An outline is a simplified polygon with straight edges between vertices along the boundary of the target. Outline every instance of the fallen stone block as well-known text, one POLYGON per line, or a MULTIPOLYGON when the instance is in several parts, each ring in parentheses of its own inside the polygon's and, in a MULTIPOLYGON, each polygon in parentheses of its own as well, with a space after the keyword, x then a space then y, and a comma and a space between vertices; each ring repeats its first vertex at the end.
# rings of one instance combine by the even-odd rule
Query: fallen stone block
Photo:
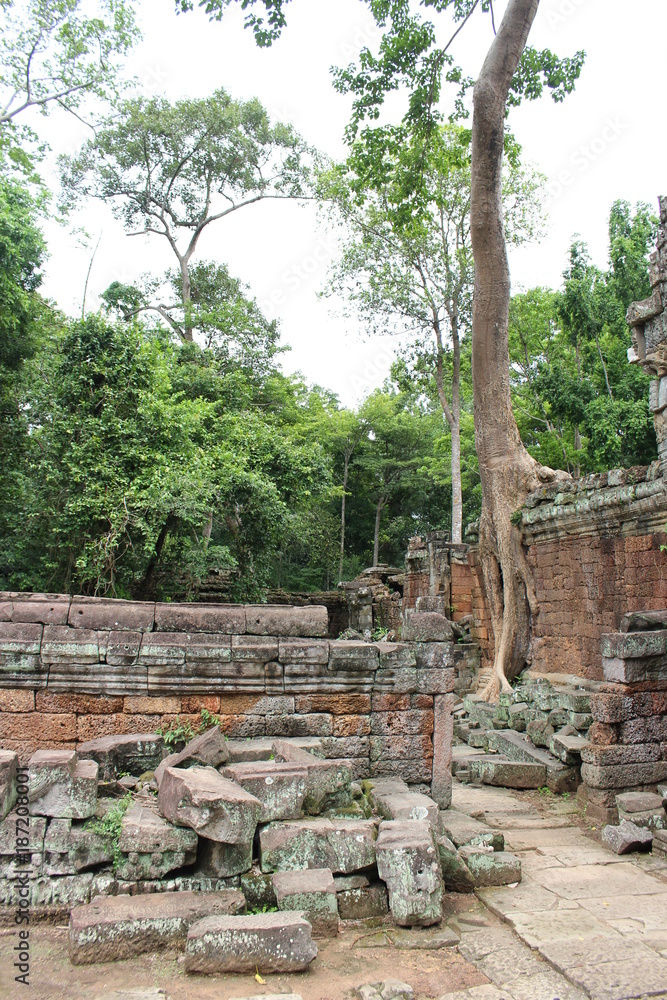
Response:
POLYGON ((198 874, 215 878, 227 878, 249 872, 252 867, 253 857, 253 839, 234 844, 215 841, 200 837, 197 854, 197 870, 198 874))
POLYGON ((442 876, 446 890, 461 893, 469 893, 473 891, 475 886, 475 881, 453 842, 445 835, 436 836, 436 843, 442 876))
POLYGON ((97 803, 98 765, 93 761, 85 760, 79 761, 75 752, 67 750, 41 750, 32 755, 29 762, 29 807, 31 815, 41 815, 59 818, 84 819, 94 815, 97 803))
POLYGON ((295 972, 305 970, 317 955, 317 947, 312 939, 310 925, 300 914, 280 912, 254 915, 219 917, 208 917, 192 925, 189 930, 186 944, 185 967, 187 972, 209 974, 229 972, 249 973, 295 972))
POLYGON ((110 833, 100 833, 95 827, 95 821, 87 821, 74 825, 70 819, 57 818, 50 821, 44 839, 44 849, 43 870, 46 875, 68 875, 114 861, 114 847, 113 838, 110 833))
POLYGON ((252 870, 241 875, 240 882, 240 887, 246 900, 248 911, 265 911, 278 907, 273 886, 271 873, 264 873, 254 868, 252 870))
POLYGON ((261 869, 265 872, 301 870, 305 868, 327 868, 337 874, 349 874, 369 868, 375 864, 375 842, 377 828, 373 820, 331 820, 326 818, 271 823, 260 829, 261 869))
POLYGON ((498 755, 478 757, 470 761, 470 771, 471 779, 491 786, 520 789, 533 789, 545 786, 547 778, 546 766, 537 762, 515 761, 504 759, 498 755))
POLYGON ((15 751, 4 750, 0 749, 0 821, 5 819, 15 804, 17 796, 16 781, 18 762, 18 755, 15 751))
POLYGON ((459 853, 471 874, 476 888, 507 885, 513 884, 521 881, 521 863, 518 857, 508 852, 498 852, 473 846, 459 848, 459 853))
POLYGON ((549 748, 554 755, 565 764, 570 765, 578 765, 581 761, 581 755, 582 749, 588 745, 588 741, 582 737, 575 735, 563 735, 556 732, 550 741, 549 748))
MULTIPOLYGON (((580 782, 579 767, 568 766, 556 759, 547 751, 537 747, 525 735, 509 730, 501 732, 493 732, 489 734, 489 749, 497 752, 512 761, 541 764, 546 770, 546 781, 541 782, 554 793, 575 792, 580 782)), ((524 787, 542 787, 529 785, 524 787)))
POLYGON ((158 794, 158 806, 163 815, 171 822, 194 829, 199 836, 228 844, 246 844, 252 841, 261 809, 261 803, 242 788, 209 767, 194 767, 185 770, 171 767, 164 771, 158 794))
POLYGON ((387 885, 390 907, 394 921, 402 926, 426 926, 442 921, 442 880, 438 855, 436 851, 431 828, 426 821, 384 821, 380 826, 376 848, 378 874, 387 885))
POLYGON ((618 855, 645 850, 650 850, 653 840, 653 835, 647 828, 638 826, 632 822, 625 820, 617 826, 609 825, 604 827, 601 834, 603 843, 618 855))
POLYGON ((171 754, 163 760, 154 768, 156 781, 159 788, 164 770, 168 767, 189 767, 194 765, 209 766, 217 768, 229 760, 229 752, 224 734, 218 725, 214 725, 209 729, 188 742, 181 752, 171 754))
POLYGON ((153 809, 135 802, 128 809, 122 819, 118 849, 126 856, 117 866, 116 873, 119 878, 128 881, 136 879, 159 879, 170 872, 195 862, 197 850, 197 836, 191 829, 175 826, 168 822, 153 809))
POLYGON ((375 809, 382 818, 388 820, 427 820, 433 829, 437 829, 439 822, 439 807, 430 797, 420 793, 405 791, 384 791, 375 787, 371 793, 370 798, 375 809))
POLYGON ((73 909, 70 916, 69 935, 69 952, 72 963, 78 965, 123 960, 137 955, 183 944, 190 926, 204 917, 244 913, 245 901, 241 891, 230 889, 213 893, 173 892, 127 896, 96 897, 90 904, 73 909))
POLYGON ((351 799, 351 769, 341 761, 319 759, 292 743, 285 740, 273 740, 273 751, 276 762, 296 764, 307 768, 307 785, 303 805, 304 811, 311 815, 317 815, 326 809, 349 803, 351 799))
POLYGON ((81 760, 92 760, 98 763, 100 780, 107 781, 113 780, 118 774, 125 772, 135 776, 139 776, 149 771, 155 771, 162 759, 164 750, 164 742, 160 735, 140 733, 103 737, 82 743, 76 752, 81 760))
POLYGON ((440 824, 447 836, 455 844, 457 848, 470 845, 474 846, 489 847, 496 851, 504 851, 504 837, 501 831, 495 830, 486 824, 455 809, 450 808, 440 813, 440 824))
POLYGON ((389 911, 388 897, 386 885, 380 881, 370 884, 337 889, 337 898, 339 917, 344 920, 359 920, 375 918, 383 918, 389 911))
POLYGON ((653 834, 652 853, 662 857, 667 857, 667 830, 656 830, 653 834))
POLYGON ((300 817, 307 791, 308 775, 308 767, 296 764, 273 761, 266 762, 248 762, 231 765, 224 769, 223 775, 235 782, 256 798, 262 804, 258 822, 268 822, 280 819, 296 819, 300 817))
MULTIPOLYGON (((252 739, 232 739, 227 741, 227 748, 230 754, 229 763, 234 764, 249 761, 268 761, 275 758, 274 747, 276 737, 260 737, 252 739)), ((281 740, 281 743, 306 751, 311 755, 319 759, 324 759, 320 737, 289 737, 281 740)))
POLYGON ((276 873, 271 877, 279 911, 299 911, 311 925, 313 933, 317 936, 333 937, 337 935, 339 919, 335 885, 331 869, 306 869, 308 870, 276 873))

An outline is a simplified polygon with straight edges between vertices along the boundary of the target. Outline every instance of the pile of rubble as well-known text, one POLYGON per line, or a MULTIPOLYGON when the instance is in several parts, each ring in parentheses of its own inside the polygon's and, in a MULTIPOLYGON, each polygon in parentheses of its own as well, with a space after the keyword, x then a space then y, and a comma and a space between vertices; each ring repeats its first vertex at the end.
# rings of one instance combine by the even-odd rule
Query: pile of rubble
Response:
POLYGON ((504 851, 503 835, 452 810, 441 810, 433 799, 396 778, 377 778, 357 784, 345 764, 317 756, 317 740, 273 739, 227 741, 215 725, 177 752, 167 755, 161 737, 141 735, 105 737, 71 750, 37 750, 25 772, 12 751, 0 751, 0 867, 5 905, 15 906, 26 884, 31 905, 48 913, 70 908, 70 956, 75 964, 123 958, 164 946, 183 945, 187 970, 199 972, 301 970, 318 954, 312 936, 336 935, 340 920, 381 919, 407 928, 433 926, 442 920, 443 891, 519 882, 521 876, 519 860, 504 851))
POLYGON ((667 785, 657 785, 657 792, 629 792, 616 795, 616 806, 619 818, 619 825, 607 824, 602 831, 602 840, 611 850, 620 855, 637 851, 652 851, 654 855, 667 858, 667 785))
POLYGON ((535 789, 545 787, 555 793, 574 792, 580 784, 582 753, 588 745, 588 732, 593 721, 590 699, 600 686, 597 682, 554 675, 549 678, 528 672, 519 678, 512 694, 501 694, 498 706, 489 704, 476 694, 467 694, 455 714, 454 734, 460 744, 454 748, 452 769, 458 780, 518 789, 535 789))

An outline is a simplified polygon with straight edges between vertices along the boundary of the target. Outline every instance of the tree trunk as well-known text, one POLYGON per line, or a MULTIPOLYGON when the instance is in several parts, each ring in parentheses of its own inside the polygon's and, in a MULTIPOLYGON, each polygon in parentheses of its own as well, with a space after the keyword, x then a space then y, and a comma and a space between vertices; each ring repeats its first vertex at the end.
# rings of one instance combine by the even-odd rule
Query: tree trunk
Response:
POLYGON ((186 258, 179 258, 181 272, 182 286, 182 296, 184 311, 184 341, 193 342, 193 328, 190 317, 191 297, 191 281, 189 271, 189 260, 186 258))
POLYGON ((505 114, 508 89, 519 62, 539 6, 539 0, 510 0, 499 30, 491 46, 474 89, 471 208, 471 233, 475 264, 472 353, 475 436, 483 495, 479 542, 479 552, 495 642, 494 675, 484 694, 490 700, 496 700, 501 691, 511 691, 510 681, 524 666, 529 650, 531 616, 539 613, 532 578, 524 553, 520 533, 512 522, 512 515, 523 503, 528 494, 554 477, 554 472, 539 465, 524 449, 512 411, 510 394, 508 333, 510 290, 510 277, 503 227, 502 196, 502 165, 505 114))
POLYGON ((460 420, 460 346, 457 317, 454 317, 451 324, 452 330, 453 352, 452 401, 453 424, 451 428, 451 465, 452 487, 452 542, 461 543, 463 539, 462 524, 463 511, 462 496, 461 471, 460 420))
POLYGON ((383 495, 378 501, 376 508, 376 512, 374 532, 373 567, 377 567, 379 559, 379 536, 382 511, 385 504, 385 498, 383 495))
POLYGON ((349 464, 350 456, 346 450, 344 454, 344 465, 343 488, 341 503, 341 525, 338 582, 342 582, 344 554, 345 536, 346 500, 346 494, 349 471, 349 464))

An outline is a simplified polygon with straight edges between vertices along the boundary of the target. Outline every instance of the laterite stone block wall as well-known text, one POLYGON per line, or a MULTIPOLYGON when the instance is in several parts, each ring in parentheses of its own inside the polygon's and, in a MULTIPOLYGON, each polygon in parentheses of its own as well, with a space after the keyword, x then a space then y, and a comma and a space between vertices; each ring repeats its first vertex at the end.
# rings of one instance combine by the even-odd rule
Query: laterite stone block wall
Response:
POLYGON ((473 671, 479 654, 475 646, 436 641, 380 643, 328 640, 326 607, 159 604, 36 594, 0 594, 0 747, 18 752, 24 761, 37 749, 72 748, 99 736, 149 732, 178 721, 199 725, 202 708, 220 717, 222 729, 230 740, 257 737, 316 737, 326 758, 349 761, 354 777, 399 776, 411 784, 429 784, 441 803, 449 801, 453 693, 460 670, 473 671))

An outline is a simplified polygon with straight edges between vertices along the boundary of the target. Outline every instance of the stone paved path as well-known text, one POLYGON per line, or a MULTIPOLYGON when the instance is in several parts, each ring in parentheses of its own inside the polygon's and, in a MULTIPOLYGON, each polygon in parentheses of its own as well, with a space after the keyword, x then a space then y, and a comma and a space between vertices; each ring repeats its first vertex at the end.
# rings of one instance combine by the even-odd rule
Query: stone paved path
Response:
POLYGON ((520 886, 479 890, 477 896, 490 911, 505 922, 483 926, 483 912, 478 915, 479 925, 459 921, 461 954, 489 978, 492 984, 446 995, 440 1000, 625 1000, 650 997, 667 1000, 667 862, 645 855, 617 856, 600 846, 592 832, 576 826, 572 801, 556 797, 535 803, 535 798, 499 789, 479 788, 455 783, 453 806, 505 832, 506 845, 521 858, 523 877, 520 886))

